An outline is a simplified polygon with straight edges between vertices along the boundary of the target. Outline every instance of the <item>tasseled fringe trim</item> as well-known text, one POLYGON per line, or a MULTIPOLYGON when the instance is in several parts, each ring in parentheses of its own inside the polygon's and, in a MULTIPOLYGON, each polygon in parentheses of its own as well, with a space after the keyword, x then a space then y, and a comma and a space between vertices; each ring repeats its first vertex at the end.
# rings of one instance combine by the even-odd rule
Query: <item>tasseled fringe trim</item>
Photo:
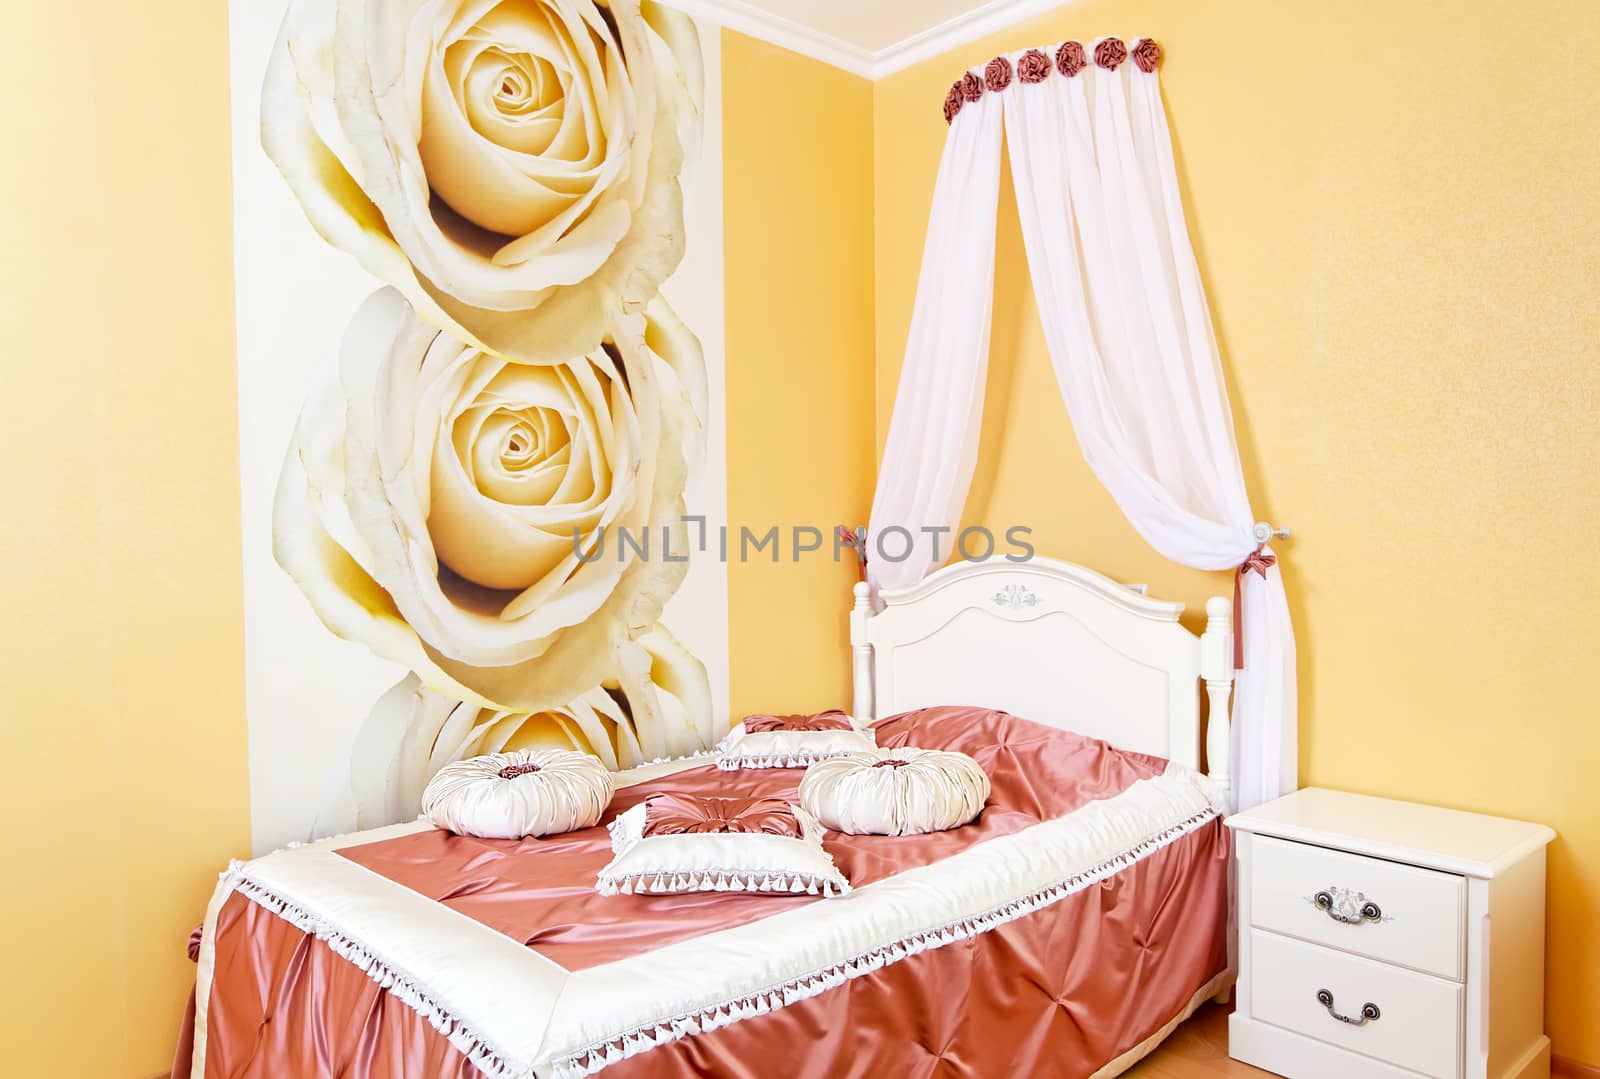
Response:
POLYGON ((600 876, 596 889, 601 895, 633 894, 670 894, 695 891, 712 891, 820 895, 826 898, 835 898, 848 894, 851 888, 842 875, 834 877, 780 871, 765 872, 726 871, 639 873, 615 877, 600 876))
POLYGON ((492 1079, 523 1079, 533 1075, 533 1071, 514 1068, 502 1054, 449 1014, 445 1006, 434 999, 409 976, 386 963, 361 943, 311 913, 288 902, 241 874, 242 863, 234 862, 224 878, 232 878, 234 889, 261 907, 326 944, 332 951, 364 972, 373 982, 423 1017, 477 1068, 492 1079))
POLYGON ((794 754, 786 755, 741 755, 737 754, 720 756, 716 762, 719 769, 725 771, 734 771, 744 769, 788 768, 804 768, 815 762, 840 756, 844 756, 860 750, 841 750, 835 752, 794 754))
POLYGON ((923 931, 778 986, 644 1026, 586 1048, 555 1062, 552 1073, 558 1079, 571 1079, 594 1074, 611 1065, 658 1046, 696 1034, 710 1031, 802 1001, 916 954, 967 939, 1051 905, 1118 872, 1218 817, 1214 810, 1207 809, 1096 866, 1057 883, 979 915, 923 931))
POLYGON ((714 747, 709 749, 703 749, 687 754, 674 756, 670 755, 658 757, 620 770, 615 774, 624 775, 628 772, 658 765, 676 763, 718 756, 720 751, 714 747))

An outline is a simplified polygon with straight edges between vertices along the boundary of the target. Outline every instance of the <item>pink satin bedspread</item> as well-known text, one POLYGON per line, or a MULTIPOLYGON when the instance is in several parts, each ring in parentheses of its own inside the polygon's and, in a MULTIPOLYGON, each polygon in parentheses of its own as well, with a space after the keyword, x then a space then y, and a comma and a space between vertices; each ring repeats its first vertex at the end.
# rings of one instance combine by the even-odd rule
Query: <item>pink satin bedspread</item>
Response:
MULTIPOLYGON (((977 936, 912 956, 776 1011, 664 1045, 605 1069, 608 1076, 766 1076, 781 1059, 783 1074, 828 1079, 896 1070, 919 1076, 1085 1076, 1159 1029, 1226 965, 1227 834, 1214 820, 1084 891, 977 936)), ((207 1076, 476 1076, 479 1072, 426 1022, 321 943, 236 893, 225 902, 217 924, 215 971, 208 1011, 207 1076)), ((572 971, 825 899, 721 895, 603 898, 593 892, 595 873, 611 856, 604 826, 543 840, 490 841, 433 831, 345 849, 344 856, 523 943, 572 971)), ((936 708, 887 719, 878 725, 880 745, 958 749, 980 760, 994 789, 980 820, 961 829, 922 837, 828 836, 825 845, 855 887, 1053 818, 1163 771, 1165 762, 998 713, 966 708, 936 708)), ((801 770, 720 771, 707 765, 619 791, 606 821, 653 793, 794 798, 801 770)), ((173 1075, 189 1073, 189 1031, 185 1028, 173 1075)))

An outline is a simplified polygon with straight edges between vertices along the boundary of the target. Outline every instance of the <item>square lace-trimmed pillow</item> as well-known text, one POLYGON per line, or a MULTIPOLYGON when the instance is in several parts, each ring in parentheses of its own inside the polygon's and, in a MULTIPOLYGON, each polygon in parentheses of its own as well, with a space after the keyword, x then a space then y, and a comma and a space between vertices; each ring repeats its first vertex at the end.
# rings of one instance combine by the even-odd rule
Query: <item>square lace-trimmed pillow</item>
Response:
POLYGON ((858 726, 851 717, 836 709, 810 715, 803 714, 782 716, 761 714, 748 716, 719 743, 718 768, 725 770, 752 768, 804 768, 817 761, 877 748, 873 729, 858 726))
POLYGON ((850 886, 822 845, 823 827, 805 810, 780 799, 702 798, 679 795, 656 795, 618 816, 610 826, 614 859, 599 873, 596 888, 600 894, 674 894, 708 891, 835 897, 849 893, 850 886))

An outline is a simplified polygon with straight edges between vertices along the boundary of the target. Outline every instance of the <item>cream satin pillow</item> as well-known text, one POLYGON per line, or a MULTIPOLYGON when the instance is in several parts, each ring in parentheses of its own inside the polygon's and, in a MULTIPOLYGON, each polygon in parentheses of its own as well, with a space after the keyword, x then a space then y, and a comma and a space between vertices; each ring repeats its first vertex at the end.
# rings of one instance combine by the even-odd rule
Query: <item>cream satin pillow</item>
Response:
POLYGON ((946 830, 969 823, 980 814, 991 791, 990 781, 980 765, 967 754, 913 747, 854 753, 821 761, 809 767, 798 788, 802 806, 827 828, 854 834, 909 835, 946 830))
POLYGON ((851 717, 837 709, 811 715, 775 715, 761 714, 748 716, 718 744, 717 766, 725 771, 752 768, 803 768, 815 762, 848 753, 870 750, 876 747, 875 733, 871 728, 859 726, 851 717))
POLYGON ((596 890, 602 894, 674 894, 705 891, 819 895, 830 898, 847 894, 851 887, 822 845, 823 827, 802 808, 775 798, 705 798, 682 795, 655 795, 618 816, 610 826, 614 858, 598 875, 596 890))
POLYGON ((521 839, 577 830, 595 826, 610 803, 615 789, 611 773, 594 756, 570 750, 544 749, 506 752, 480 756, 445 765, 428 783, 422 797, 422 813, 437 826, 457 834, 500 839, 521 839))

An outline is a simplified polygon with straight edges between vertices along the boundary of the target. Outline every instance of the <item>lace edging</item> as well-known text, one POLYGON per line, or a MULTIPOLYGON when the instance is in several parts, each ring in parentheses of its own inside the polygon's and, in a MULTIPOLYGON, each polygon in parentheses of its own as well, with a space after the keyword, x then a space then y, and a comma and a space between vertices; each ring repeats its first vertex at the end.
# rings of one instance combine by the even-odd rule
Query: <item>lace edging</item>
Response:
POLYGON ((847 755, 861 750, 852 749, 818 753, 747 755, 734 754, 719 756, 716 763, 719 770, 734 771, 745 769, 789 768, 803 768, 819 761, 847 755))
POLYGON ((601 895, 634 894, 672 894, 690 891, 763 892, 782 894, 808 894, 834 898, 848 894, 851 888, 842 875, 830 876, 781 870, 767 871, 726 871, 709 870, 697 872, 648 871, 616 876, 601 875, 595 888, 601 895))

